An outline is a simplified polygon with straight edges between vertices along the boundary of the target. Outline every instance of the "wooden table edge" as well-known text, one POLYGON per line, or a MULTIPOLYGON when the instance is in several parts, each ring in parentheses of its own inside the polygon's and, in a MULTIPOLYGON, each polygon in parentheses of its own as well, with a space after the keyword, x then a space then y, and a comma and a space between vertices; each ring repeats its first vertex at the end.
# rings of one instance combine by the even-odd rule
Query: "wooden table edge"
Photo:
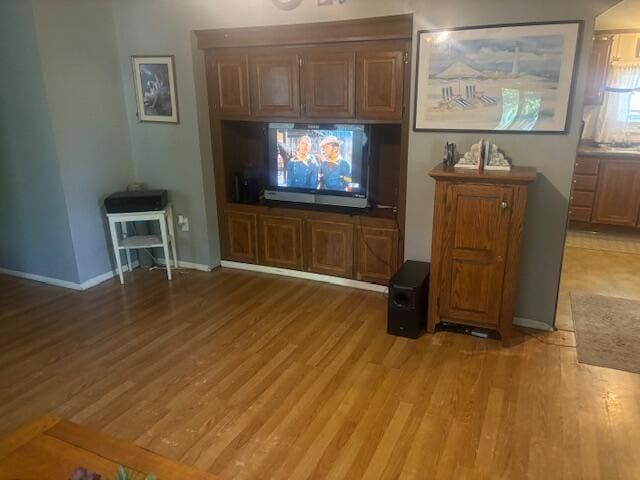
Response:
MULTIPOLYGON (((159 479, 220 480, 220 477, 168 458, 127 441, 112 436, 89 427, 84 426, 53 416, 48 415, 31 421, 8 435, 0 439, 0 460, 4 459, 17 449, 41 435, 46 435, 66 443, 75 448, 86 451, 129 469, 145 473, 153 473, 159 479)), ((112 472, 100 472, 104 475, 112 472)))

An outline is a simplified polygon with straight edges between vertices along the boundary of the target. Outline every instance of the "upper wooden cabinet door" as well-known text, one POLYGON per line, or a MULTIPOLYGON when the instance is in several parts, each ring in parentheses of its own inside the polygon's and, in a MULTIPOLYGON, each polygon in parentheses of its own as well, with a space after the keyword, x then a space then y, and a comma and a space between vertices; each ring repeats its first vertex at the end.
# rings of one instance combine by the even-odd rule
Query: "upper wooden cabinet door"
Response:
POLYGON ((355 116, 355 52, 351 52, 340 49, 318 47, 305 52, 302 57, 303 93, 304 97, 303 108, 303 115, 310 117, 343 118, 351 118, 355 116))
POLYGON ((362 226, 358 231, 358 241, 356 250, 357 254, 357 266, 356 279, 361 280, 387 284, 390 279, 397 270, 398 264, 398 230, 394 228, 389 228, 366 226, 362 226))
POLYGON ((404 62, 404 51, 400 50, 384 51, 368 50, 357 53, 357 113, 358 118, 389 120, 401 119, 403 112, 403 84, 404 62))
POLYGON ((309 256, 307 264, 307 269, 312 272, 324 274, 348 277, 353 277, 353 239, 354 229, 352 224, 330 221, 308 220, 305 222, 308 245, 307 251, 309 256))
POLYGON ((273 55, 258 55, 250 57, 250 74, 251 96, 254 114, 261 116, 273 116, 298 117, 300 112, 299 77, 299 58, 297 54, 287 53, 273 55))
POLYGON ((302 219, 265 215, 260 215, 259 223, 260 225, 260 256, 261 264, 286 268, 299 269, 303 269, 302 240, 302 219))
POLYGON ((440 303, 440 312, 442 317, 483 325, 496 326, 499 320, 508 243, 513 191, 513 187, 494 185, 461 185, 451 184, 447 191, 447 222, 445 226, 442 265, 442 295, 440 303))
POLYGON ((227 239, 226 252, 227 259, 232 260, 249 263, 258 263, 257 240, 257 214, 241 212, 225 211, 226 221, 227 239))
POLYGON ((221 114, 234 115, 250 115, 248 71, 248 59, 247 55, 240 55, 224 55, 216 56, 211 66, 212 70, 211 80, 215 83, 212 88, 215 102, 214 108, 218 109, 221 114))
POLYGON ((612 37, 605 38, 596 38, 593 42, 593 47, 591 55, 587 77, 587 83, 585 91, 584 102, 585 105, 601 105, 603 101, 604 89, 606 82, 606 78, 609 66, 612 43, 612 37))
POLYGON ((607 159, 600 162, 600 166, 592 216, 592 222, 605 224, 625 226, 635 226, 637 222, 640 208, 640 162, 629 160, 611 160, 607 159))

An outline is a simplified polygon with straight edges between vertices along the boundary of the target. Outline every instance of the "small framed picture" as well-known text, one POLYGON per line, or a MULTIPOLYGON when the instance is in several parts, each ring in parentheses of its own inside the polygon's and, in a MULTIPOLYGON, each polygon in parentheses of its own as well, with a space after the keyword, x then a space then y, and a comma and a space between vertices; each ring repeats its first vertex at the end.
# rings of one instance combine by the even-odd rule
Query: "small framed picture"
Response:
POLYGON ((132 56, 132 63, 139 121, 144 122, 179 123, 174 64, 174 56, 168 56, 132 56))

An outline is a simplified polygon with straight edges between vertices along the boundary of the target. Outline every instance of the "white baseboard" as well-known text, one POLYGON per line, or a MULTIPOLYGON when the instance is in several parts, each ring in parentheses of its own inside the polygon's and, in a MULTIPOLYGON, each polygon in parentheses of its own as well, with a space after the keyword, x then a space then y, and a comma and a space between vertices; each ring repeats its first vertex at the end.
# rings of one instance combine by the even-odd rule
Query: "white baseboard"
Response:
POLYGON ((76 290, 82 290, 81 284, 73 282, 50 277, 12 270, 0 267, 0 274, 4 274, 16 277, 44 283, 55 286, 76 290))
POLYGON ((221 265, 222 267, 280 275, 310 280, 333 284, 343 286, 384 293, 388 293, 388 288, 384 286, 374 284, 367 282, 332 276, 282 268, 272 267, 222 260, 221 265))
MULTIPOLYGON (((205 265, 191 262, 184 261, 178 260, 178 267, 180 268, 191 269, 201 271, 208 272, 212 271, 215 267, 205 265)), ((158 264, 162 265, 166 265, 165 258, 157 258, 156 260, 158 264)))
MULTIPOLYGON (((34 274, 2 268, 0 266, 0 273, 20 278, 36 281, 47 284, 79 291, 83 291, 93 287, 118 275, 116 270, 109 271, 80 283, 63 280, 34 274)), ((138 262, 134 260, 132 267, 134 268, 138 266, 138 262)), ((129 267, 123 264, 123 271, 127 272, 129 267)))
POLYGON ((515 325, 524 327, 534 329, 545 331, 554 331, 553 327, 547 323, 536 320, 519 317, 514 317, 513 322, 511 322, 515 325))

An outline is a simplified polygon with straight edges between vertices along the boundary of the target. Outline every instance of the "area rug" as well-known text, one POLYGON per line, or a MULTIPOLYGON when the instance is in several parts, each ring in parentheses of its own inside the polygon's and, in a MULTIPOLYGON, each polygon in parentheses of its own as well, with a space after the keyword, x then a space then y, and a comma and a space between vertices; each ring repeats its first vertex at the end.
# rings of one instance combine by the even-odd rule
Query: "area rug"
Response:
POLYGON ((571 301, 572 315, 575 327, 578 362, 631 372, 640 373, 640 301, 596 295, 571 293, 571 301))

